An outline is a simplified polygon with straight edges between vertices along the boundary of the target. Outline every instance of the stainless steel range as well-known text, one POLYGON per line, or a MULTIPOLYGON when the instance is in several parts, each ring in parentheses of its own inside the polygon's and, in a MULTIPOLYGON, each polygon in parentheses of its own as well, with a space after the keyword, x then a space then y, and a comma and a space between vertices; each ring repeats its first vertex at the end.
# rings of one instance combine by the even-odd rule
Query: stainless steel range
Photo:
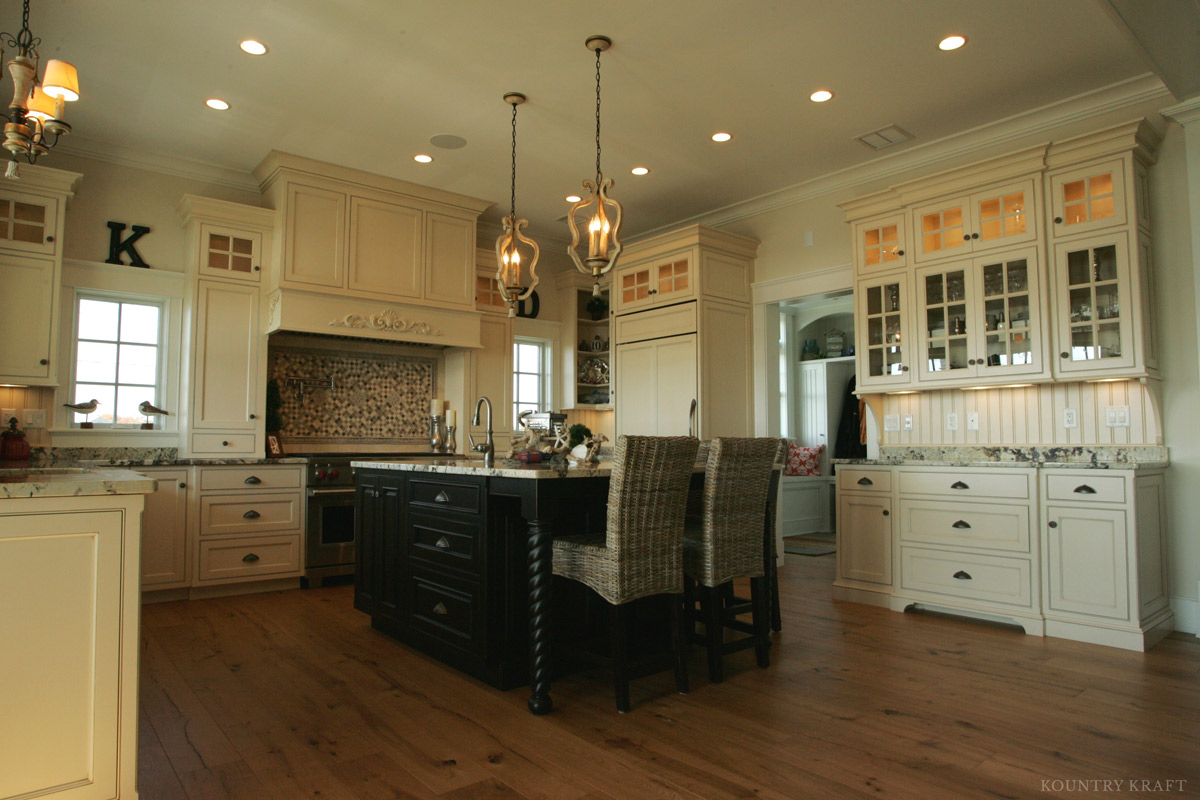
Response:
POLYGON ((340 454, 308 455, 306 554, 306 577, 310 585, 320 585, 329 577, 353 574, 355 567, 355 492, 354 470, 349 464, 356 456, 340 454))

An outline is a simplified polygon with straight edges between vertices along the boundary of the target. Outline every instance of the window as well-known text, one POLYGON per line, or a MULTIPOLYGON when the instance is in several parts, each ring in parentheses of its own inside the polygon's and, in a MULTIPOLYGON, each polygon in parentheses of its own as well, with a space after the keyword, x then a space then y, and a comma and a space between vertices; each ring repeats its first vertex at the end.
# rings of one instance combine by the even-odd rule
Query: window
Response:
POLYGON ((148 419, 137 407, 145 400, 159 406, 163 381, 162 345, 163 341, 164 307, 162 302, 136 301, 82 293, 77 296, 75 320, 75 347, 70 396, 74 404, 98 400, 97 409, 89 413, 73 412, 71 422, 73 427, 85 421, 108 427, 137 427, 148 419))
POLYGON ((524 338, 514 338, 514 384, 513 395, 514 415, 513 420, 514 430, 519 430, 518 415, 525 411, 550 410, 550 344, 548 340, 524 338))

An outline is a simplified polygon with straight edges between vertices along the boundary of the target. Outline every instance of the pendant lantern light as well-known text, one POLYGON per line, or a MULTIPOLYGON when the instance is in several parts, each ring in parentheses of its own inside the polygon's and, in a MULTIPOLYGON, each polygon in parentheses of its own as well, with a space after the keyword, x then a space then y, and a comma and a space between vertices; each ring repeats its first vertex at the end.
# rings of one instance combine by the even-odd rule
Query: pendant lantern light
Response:
POLYGON ((516 162, 516 129, 517 107, 526 101, 525 95, 513 92, 504 95, 504 101, 512 105, 512 156, 510 212, 502 221, 503 231, 496 241, 496 251, 498 264, 497 281, 500 293, 509 306, 508 317, 515 317, 515 307, 517 303, 530 297, 539 281, 536 271, 540 250, 536 242, 526 237, 522 231, 528 224, 528 220, 516 217, 515 206, 516 162), (522 264, 524 260, 528 276, 528 285, 522 279, 522 264))
POLYGON ((600 71, 600 55, 613 44, 607 36, 591 36, 586 41, 587 48, 596 53, 596 180, 585 179, 581 184, 588 194, 571 206, 568 217, 572 238, 568 251, 577 268, 585 274, 590 274, 594 279, 593 295, 600 296, 599 277, 614 268, 621 250, 618 236, 622 218, 622 209, 619 203, 608 196, 608 191, 614 186, 612 179, 604 179, 601 168, 600 120, 601 96, 600 71), (587 243, 586 256, 580 256, 580 219, 586 219, 587 243))

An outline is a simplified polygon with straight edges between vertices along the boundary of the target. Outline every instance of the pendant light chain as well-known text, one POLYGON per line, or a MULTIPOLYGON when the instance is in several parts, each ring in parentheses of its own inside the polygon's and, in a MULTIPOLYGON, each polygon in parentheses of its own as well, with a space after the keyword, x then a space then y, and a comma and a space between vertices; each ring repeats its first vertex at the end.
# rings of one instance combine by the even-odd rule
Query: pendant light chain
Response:
POLYGON ((597 47, 596 51, 596 145, 597 149, 596 166, 597 184, 601 181, 602 176, 601 167, 601 148, 600 129, 601 121, 600 117, 601 103, 600 64, 602 50, 597 47))
POLYGON ((515 194, 516 172, 516 129, 517 105, 514 101, 512 104, 512 162, 511 179, 510 216, 516 219, 515 210, 515 194))

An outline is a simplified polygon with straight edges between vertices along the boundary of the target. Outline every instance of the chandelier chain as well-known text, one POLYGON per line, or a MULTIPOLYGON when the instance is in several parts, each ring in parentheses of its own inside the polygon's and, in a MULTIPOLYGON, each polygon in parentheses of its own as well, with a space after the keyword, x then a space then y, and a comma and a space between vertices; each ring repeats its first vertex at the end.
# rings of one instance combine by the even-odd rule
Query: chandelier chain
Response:
POLYGON ((22 28, 17 35, 2 33, 0 37, 6 46, 18 48, 19 55, 27 56, 32 52, 35 58, 37 57, 37 47, 41 40, 33 37, 29 27, 29 17, 30 7, 29 0, 24 0, 22 16, 22 28))
POLYGON ((511 181, 510 215, 515 221, 515 194, 516 172, 516 130, 517 104, 515 101, 512 105, 512 158, 511 181))
POLYGON ((597 184, 600 183, 602 177, 601 166, 600 121, 601 101, 600 68, 600 58, 602 50, 599 48, 596 49, 596 146, 597 150, 596 161, 596 166, 597 184))

